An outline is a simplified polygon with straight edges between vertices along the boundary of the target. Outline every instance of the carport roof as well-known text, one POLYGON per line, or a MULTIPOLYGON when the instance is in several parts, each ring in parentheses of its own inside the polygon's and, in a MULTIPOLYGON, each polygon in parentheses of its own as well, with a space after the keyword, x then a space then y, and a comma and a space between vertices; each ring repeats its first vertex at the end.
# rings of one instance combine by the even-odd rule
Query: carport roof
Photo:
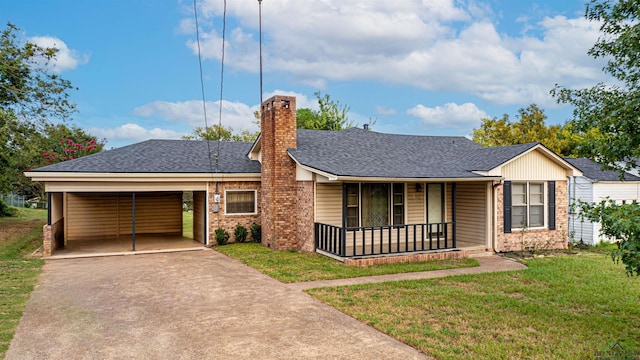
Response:
POLYGON ((218 165, 216 170, 216 153, 218 153, 218 141, 209 141, 209 147, 206 141, 182 140, 149 140, 142 142, 102 152, 88 156, 47 166, 32 170, 34 172, 123 173, 238 173, 260 173, 260 162, 248 159, 246 155, 253 143, 235 142, 220 142, 218 165), (211 163, 208 154, 209 150, 211 154, 211 163))

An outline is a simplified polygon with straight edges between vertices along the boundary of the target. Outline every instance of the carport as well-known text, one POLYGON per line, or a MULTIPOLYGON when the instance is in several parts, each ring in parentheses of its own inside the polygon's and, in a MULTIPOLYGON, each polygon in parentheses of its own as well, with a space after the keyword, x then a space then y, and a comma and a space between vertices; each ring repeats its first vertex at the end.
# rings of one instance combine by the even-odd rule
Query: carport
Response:
MULTIPOLYGON (((33 180, 43 182, 48 195, 49 211, 48 223, 43 230, 43 255, 50 256, 54 251, 75 252, 101 252, 155 250, 208 246, 212 224, 211 216, 218 216, 216 224, 220 226, 221 204, 217 204, 212 192, 219 188, 215 184, 234 184, 232 189, 257 189, 260 179, 260 164, 246 156, 252 143, 215 143, 220 155, 215 163, 210 153, 214 146, 206 141, 166 140, 149 140, 143 142, 35 169, 24 174, 33 180), (192 223, 189 236, 185 237, 185 223, 183 219, 183 194, 187 192, 193 193, 192 223)), ((258 220, 259 213, 231 215, 228 226, 234 226, 241 221, 249 224, 258 220)))
POLYGON ((207 244, 206 195, 207 182, 197 183, 188 182, 184 183, 165 182, 160 184, 153 182, 130 183, 110 182, 74 182, 70 188, 63 182, 54 182, 48 181, 46 185, 49 201, 49 223, 52 228, 52 248, 60 255, 66 254, 118 252, 123 251, 175 249, 180 248, 200 247, 207 244), (185 224, 183 220, 183 193, 187 191, 193 192, 193 224, 185 224), (98 187, 101 191, 90 191, 98 187))

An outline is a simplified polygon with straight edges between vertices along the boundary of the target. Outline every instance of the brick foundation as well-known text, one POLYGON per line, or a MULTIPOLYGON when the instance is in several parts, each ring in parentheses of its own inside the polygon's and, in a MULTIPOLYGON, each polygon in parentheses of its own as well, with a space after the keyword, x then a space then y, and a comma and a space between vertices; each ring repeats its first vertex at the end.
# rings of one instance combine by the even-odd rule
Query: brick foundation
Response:
POLYGON ((447 251, 449 252, 428 253, 394 256, 360 259, 352 259, 348 258, 344 259, 344 264, 351 266, 366 267, 374 265, 385 264, 405 263, 412 262, 421 262, 434 260, 457 259, 466 258, 468 254, 464 251, 447 251))
POLYGON ((520 251, 529 248, 533 248, 542 250, 549 249, 566 249, 568 246, 568 181, 556 181, 556 230, 541 229, 513 230, 512 233, 504 233, 503 185, 496 186, 497 202, 497 214, 496 218, 497 226, 497 230, 495 238, 495 251, 500 252, 520 251))
POLYGON ((44 225, 43 228, 43 250, 42 255, 45 256, 51 256, 53 253, 55 249, 55 242, 53 241, 52 226, 50 225, 44 225))
POLYGON ((299 249, 305 251, 315 251, 314 236, 314 181, 298 181, 297 184, 297 213, 296 211, 297 238, 299 249))

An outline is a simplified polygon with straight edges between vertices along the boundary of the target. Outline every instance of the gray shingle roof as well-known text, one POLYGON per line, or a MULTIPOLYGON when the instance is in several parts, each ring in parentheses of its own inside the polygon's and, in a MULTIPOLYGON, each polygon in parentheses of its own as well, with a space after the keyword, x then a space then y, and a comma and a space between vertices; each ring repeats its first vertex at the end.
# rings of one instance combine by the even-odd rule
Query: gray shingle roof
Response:
MULTIPOLYGON (((597 181, 621 181, 619 172, 612 170, 602 170, 601 165, 587 158, 565 158, 566 161, 582 171, 585 177, 597 181)), ((640 177, 624 172, 624 181, 640 181, 640 177)))
POLYGON ((489 170, 538 144, 537 143, 499 148, 487 149, 462 136, 425 136, 386 134, 354 128, 339 132, 302 130, 297 130, 298 144, 297 149, 289 149, 289 153, 301 164, 332 174, 340 176, 406 178, 458 178, 481 177, 471 171, 478 170, 489 170))
MULTIPOLYGON (((35 172, 78 172, 101 173, 211 173, 208 150, 206 141, 171 140, 150 140, 106 151, 88 156, 43 167, 33 170, 35 172)), ((231 142, 220 142, 219 173, 260 173, 260 165, 258 161, 249 160, 246 155, 253 143, 231 142)), ((210 141, 210 147, 212 154, 212 160, 215 168, 215 154, 218 142, 210 141)))

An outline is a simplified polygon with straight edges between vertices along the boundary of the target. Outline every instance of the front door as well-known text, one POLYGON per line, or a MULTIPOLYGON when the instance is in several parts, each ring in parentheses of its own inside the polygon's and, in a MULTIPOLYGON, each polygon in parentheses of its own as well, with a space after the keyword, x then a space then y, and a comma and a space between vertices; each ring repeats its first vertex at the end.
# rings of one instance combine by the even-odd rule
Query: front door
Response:
POLYGON ((444 194, 444 184, 439 183, 435 184, 427 184, 427 224, 440 223, 444 222, 444 208, 443 204, 444 194))

